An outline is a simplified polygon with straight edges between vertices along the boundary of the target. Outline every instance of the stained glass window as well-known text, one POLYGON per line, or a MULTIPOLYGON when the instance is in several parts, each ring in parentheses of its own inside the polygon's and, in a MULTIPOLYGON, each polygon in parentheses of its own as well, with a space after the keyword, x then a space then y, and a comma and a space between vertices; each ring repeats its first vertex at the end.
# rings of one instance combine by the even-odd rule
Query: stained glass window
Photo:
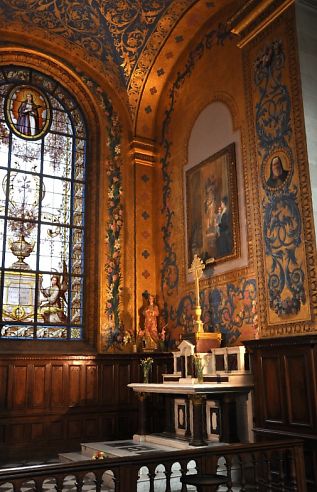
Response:
POLYGON ((84 213, 86 134, 84 120, 78 105, 66 90, 53 80, 33 69, 10 67, 0 69, 0 275, 0 338, 5 339, 48 339, 77 340, 82 338, 83 309, 84 237, 84 213))

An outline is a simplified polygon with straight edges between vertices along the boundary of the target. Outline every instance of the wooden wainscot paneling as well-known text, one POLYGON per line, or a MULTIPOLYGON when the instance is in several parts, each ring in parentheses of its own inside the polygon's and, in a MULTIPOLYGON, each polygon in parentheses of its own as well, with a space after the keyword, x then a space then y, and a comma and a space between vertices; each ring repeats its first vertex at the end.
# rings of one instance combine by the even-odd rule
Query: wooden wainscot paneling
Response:
POLYGON ((37 440, 43 440, 43 439, 45 436, 45 427, 44 423, 41 422, 31 423, 31 439, 32 441, 37 440))
MULTIPOLYGON (((5 463, 13 459, 41 456, 56 456, 57 452, 75 451, 79 450, 81 442, 131 438, 137 430, 138 411, 136 395, 126 385, 131 382, 138 382, 140 377, 140 359, 146 354, 106 354, 104 355, 50 355, 31 355, 27 357, 18 355, 0 356, 0 462, 5 463)), ((162 370, 170 362, 171 354, 151 354, 160 368, 153 372, 154 379, 160 375, 162 370)))
POLYGON ((68 383, 67 388, 68 386, 68 404, 71 406, 79 405, 82 399, 81 394, 81 386, 82 366, 78 364, 70 364, 69 366, 68 383))
POLYGON ((30 406, 33 408, 41 408, 43 409, 47 407, 47 393, 46 389, 47 377, 46 373, 47 371, 47 367, 45 363, 40 365, 36 364, 31 368, 30 375, 30 391, 31 399, 30 406))
POLYGON ((114 361, 110 361, 106 363, 102 363, 101 368, 101 376, 102 396, 102 400, 105 405, 112 405, 117 403, 117 396, 116 387, 115 374, 116 374, 114 361))
POLYGON ((98 399, 98 369, 96 364, 88 364, 85 368, 85 379, 86 383, 85 387, 86 387, 85 399, 86 403, 97 403, 98 399))
POLYGON ((283 378, 281 361, 279 356, 272 354, 264 354, 261 360, 262 372, 263 388, 264 414, 265 422, 272 424, 277 423, 281 424, 285 422, 285 404, 283 396, 283 378))
POLYGON ((0 409, 1 411, 7 409, 8 405, 8 381, 9 367, 6 365, 0 365, 0 409))
POLYGON ((22 365, 12 365, 12 385, 10 385, 11 391, 11 396, 12 408, 16 410, 27 409, 28 381, 28 364, 22 365))
POLYGON ((300 350, 299 353, 288 353, 284 355, 285 372, 286 382, 286 389, 289 423, 290 426, 307 427, 311 432, 314 426, 313 417, 313 409, 315 404, 314 397, 314 390, 312 381, 313 375, 310 355, 306 351, 300 350))
POLYGON ((51 405, 50 403, 51 408, 61 407, 65 405, 64 388, 64 363, 57 363, 53 362, 50 369, 50 397, 51 405))
POLYGON ((94 440, 99 440, 99 437, 101 433, 100 430, 100 423, 99 425, 100 418, 97 416, 89 418, 85 418, 83 429, 84 433, 83 437, 85 437, 85 439, 94 440))
POLYGON ((117 366, 117 374, 118 396, 118 404, 122 404, 129 403, 130 405, 132 394, 130 389, 127 385, 131 382, 131 366, 130 361, 126 361, 128 362, 118 365, 117 366))
POLYGON ((254 413, 255 420, 254 431, 257 440, 263 440, 293 438, 299 438, 303 440, 304 444, 305 461, 307 484, 307 491, 312 492, 317 490, 317 341, 317 334, 288 337, 271 338, 244 342, 251 356, 251 363, 254 379, 254 387, 255 409, 261 409, 254 413), (263 418, 262 409, 266 418, 263 418))
POLYGON ((45 424, 46 429, 47 441, 60 441, 62 440, 64 435, 65 435, 64 429, 65 425, 64 420, 58 419, 54 421, 50 420, 46 421, 46 426, 45 424))
POLYGON ((67 435, 68 439, 80 439, 83 434, 83 423, 80 417, 75 419, 70 419, 68 422, 67 431, 67 435))

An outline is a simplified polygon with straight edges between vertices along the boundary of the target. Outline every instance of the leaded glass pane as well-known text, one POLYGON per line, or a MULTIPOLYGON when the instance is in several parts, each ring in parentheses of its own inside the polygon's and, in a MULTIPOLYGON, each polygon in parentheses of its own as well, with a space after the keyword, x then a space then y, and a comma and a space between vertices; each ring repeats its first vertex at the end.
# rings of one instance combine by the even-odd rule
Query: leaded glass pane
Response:
POLYGON ((2 215, 5 213, 5 209, 7 192, 7 171, 3 169, 0 168, 0 215, 2 215))
POLYGON ((12 134, 12 142, 11 165, 12 169, 17 169, 29 171, 36 173, 41 173, 41 150, 42 146, 41 141, 32 141, 24 140, 12 134))
POLYGON ((0 82, 0 303, 2 308, 0 316, 0 337, 11 339, 58 339, 82 339, 84 258, 84 215, 86 130, 80 111, 65 89, 43 75, 29 69, 10 67, 5 73, 12 83, 0 82), (22 128, 18 120, 21 103, 25 103, 23 111, 32 111, 30 118, 39 130, 35 132, 22 128), (17 94, 21 100, 17 105, 17 94), (19 86, 18 80, 23 81, 19 86))
POLYGON ((62 272, 61 263, 61 258, 67 263, 69 252, 69 228, 51 224, 41 224, 40 238, 39 269, 42 271, 48 271, 52 272, 55 271, 62 272))
MULTIPOLYGON (((40 201, 40 176, 34 174, 15 171, 11 171, 9 175, 8 198, 8 215, 11 217, 15 217, 21 219, 28 219, 27 223, 29 227, 35 227, 34 221, 38 219, 38 208, 40 201)), ((5 178, 3 182, 3 186, 6 186, 7 179, 5 178)), ((28 233, 24 229, 23 234, 28 233)))
POLYGON ((25 270, 36 270, 37 262, 37 229, 34 223, 18 219, 7 221, 5 248, 5 267, 25 270))
POLYGON ((84 138, 86 136, 85 127, 81 116, 79 110, 76 110, 72 112, 72 116, 74 121, 75 127, 75 132, 78 137, 82 137, 84 138))
POLYGON ((7 125, 4 121, 0 121, 0 166, 5 166, 5 168, 8 164, 8 154, 7 150, 9 143, 9 130, 7 125))
POLYGON ((7 68, 4 70, 6 74, 7 80, 18 80, 22 82, 28 82, 30 77, 30 70, 27 68, 7 68))
POLYGON ((42 220, 61 224, 69 224, 70 222, 71 189, 71 182, 54 178, 43 177, 43 188, 42 211, 42 220))
POLYGON ((44 154, 43 169, 43 173, 49 175, 57 175, 64 178, 71 178, 72 161, 73 151, 73 145, 72 138, 57 134, 48 134, 45 140, 44 154))
POLYGON ((70 119, 67 114, 67 113, 60 111, 55 110, 53 115, 52 122, 51 130, 56 132, 61 133, 68 135, 72 135, 72 128, 70 119))
MULTIPOLYGON (((2 262, 3 248, 4 230, 4 219, 2 218, 0 218, 0 265, 2 262)), ((2 212, 1 213, 2 215, 2 212)))

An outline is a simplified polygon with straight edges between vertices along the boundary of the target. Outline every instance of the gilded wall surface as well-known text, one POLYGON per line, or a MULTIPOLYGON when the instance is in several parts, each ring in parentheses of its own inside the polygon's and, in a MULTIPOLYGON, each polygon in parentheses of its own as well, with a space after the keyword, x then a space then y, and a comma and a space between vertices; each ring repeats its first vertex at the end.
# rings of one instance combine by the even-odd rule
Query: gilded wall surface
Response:
MULTIPOLYGON (((244 194, 246 208, 240 212, 241 232, 246 239, 247 249, 246 253, 247 259, 244 265, 221 274, 215 273, 219 268, 212 265, 206 268, 201 283, 200 300, 203 312, 202 316, 205 331, 221 331, 225 342, 229 344, 239 343, 245 338, 253 337, 257 329, 255 321, 257 291, 253 261, 253 237, 252 192, 250 185, 246 116, 245 110, 246 106, 243 79, 243 68, 242 53, 236 46, 234 37, 226 30, 215 23, 192 45, 192 49, 180 63, 178 72, 174 75, 161 103, 161 122, 163 129, 163 137, 161 158, 163 195, 162 212, 162 252, 160 256, 161 272, 161 283, 160 287, 164 304, 164 314, 169 323, 170 336, 175 339, 193 328, 193 309, 195 302, 194 285, 189 274, 186 255, 185 218, 186 200, 184 186, 184 169, 188 162, 188 143, 192 127, 201 112, 212 102, 220 101, 230 110, 235 131, 239 129, 243 180, 242 186, 237 192, 244 194), (234 70, 227 69, 232 66, 234 70)), ((208 138, 214 138, 211 133, 208 138)))
POLYGON ((188 162, 187 147, 191 129, 200 112, 214 100, 220 100, 230 108, 235 127, 240 129, 244 180, 244 187, 237 193, 245 193, 246 211, 240 219, 244 224, 243 234, 248 238, 247 266, 218 275, 205 271, 201 284, 200 301, 202 306, 205 329, 221 331, 227 343, 238 343, 247 338, 295 333, 299 334, 314 330, 315 275, 314 264, 315 247, 308 171, 298 72, 294 13, 291 6, 266 29, 259 29, 259 34, 238 49, 237 38, 219 27, 206 31, 182 60, 164 95, 160 113, 163 135, 161 160, 163 196, 162 218, 161 290, 172 339, 191 329, 193 321, 194 287, 190 280, 186 258, 185 215, 184 168, 188 162))
POLYGON ((86 302, 87 339, 101 351, 132 350, 140 325, 144 291, 155 294, 160 308, 159 326, 167 329, 165 348, 172 348, 182 335, 192 330, 195 299, 193 276, 189 270, 188 249, 186 171, 201 163, 191 161, 192 135, 202 113, 215 104, 221 104, 230 116, 232 131, 222 142, 204 127, 205 139, 213 142, 214 154, 234 142, 236 167, 234 254, 219 255, 215 262, 207 265, 200 285, 200 301, 205 331, 221 331, 225 344, 238 344, 247 338, 313 331, 317 300, 315 264, 316 255, 297 55, 294 11, 290 1, 275 0, 268 11, 256 9, 262 2, 217 1, 200 3, 187 0, 156 2, 157 8, 149 9, 145 1, 130 7, 124 23, 123 3, 108 2, 108 10, 99 2, 84 2, 80 16, 77 4, 35 1, 23 3, 3 0, 0 4, 2 19, 0 26, 2 35, 1 64, 31 65, 56 78, 69 89, 87 114, 90 168, 88 183, 87 224, 89 241, 86 246, 87 261, 86 302), (248 28, 235 28, 243 17, 249 18, 248 28), (37 40, 42 36, 41 50, 37 40), (25 47, 20 46, 25 36, 25 47), (206 22, 202 28, 202 15, 206 22))
POLYGON ((245 52, 246 80, 246 89, 250 96, 248 100, 248 116, 254 123, 250 135, 250 144, 254 164, 254 182, 259 198, 254 204, 260 220, 255 224, 257 240, 257 274, 259 281, 259 307, 261 316, 262 336, 298 334, 314 330, 314 314, 316 310, 316 301, 315 244, 312 215, 311 193, 310 188, 297 52, 295 11, 291 8, 248 45, 245 52))

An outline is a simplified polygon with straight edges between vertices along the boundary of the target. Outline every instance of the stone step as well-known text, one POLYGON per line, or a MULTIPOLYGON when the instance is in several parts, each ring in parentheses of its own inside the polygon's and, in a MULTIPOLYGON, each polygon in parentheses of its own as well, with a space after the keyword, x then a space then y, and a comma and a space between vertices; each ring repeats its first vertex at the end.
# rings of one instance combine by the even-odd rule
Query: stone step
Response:
POLYGON ((86 461, 90 459, 79 452, 70 452, 68 453, 60 453, 58 454, 59 460, 61 463, 65 463, 81 461, 86 461))

